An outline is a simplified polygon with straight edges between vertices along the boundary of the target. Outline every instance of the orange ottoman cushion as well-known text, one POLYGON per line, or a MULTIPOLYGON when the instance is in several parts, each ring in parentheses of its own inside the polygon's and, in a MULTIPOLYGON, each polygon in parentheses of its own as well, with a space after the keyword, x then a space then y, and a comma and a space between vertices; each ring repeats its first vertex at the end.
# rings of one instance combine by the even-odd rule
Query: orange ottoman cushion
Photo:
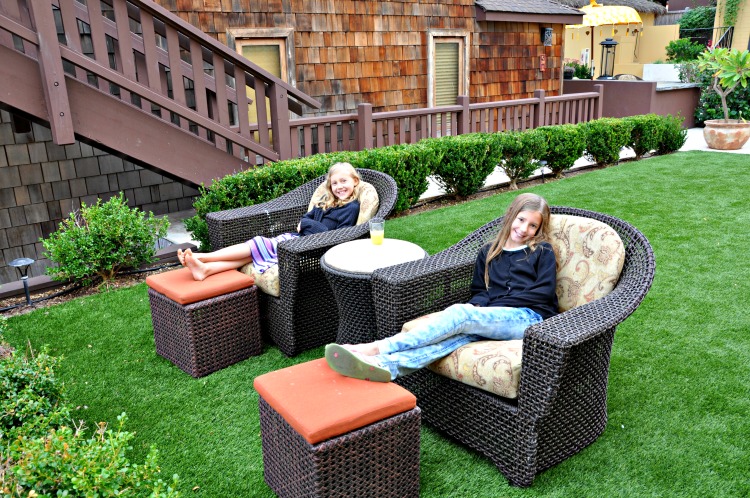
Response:
POLYGON ((264 374, 255 379, 254 386, 260 396, 296 430, 308 443, 312 445, 416 408, 416 397, 405 389, 393 383, 370 382, 345 377, 331 370, 323 358, 264 374))
POLYGON ((250 287, 254 284, 253 278, 238 271, 225 271, 210 276, 201 282, 193 279, 190 269, 186 268, 176 270, 148 276, 146 282, 149 287, 181 305, 185 305, 233 292, 250 287))

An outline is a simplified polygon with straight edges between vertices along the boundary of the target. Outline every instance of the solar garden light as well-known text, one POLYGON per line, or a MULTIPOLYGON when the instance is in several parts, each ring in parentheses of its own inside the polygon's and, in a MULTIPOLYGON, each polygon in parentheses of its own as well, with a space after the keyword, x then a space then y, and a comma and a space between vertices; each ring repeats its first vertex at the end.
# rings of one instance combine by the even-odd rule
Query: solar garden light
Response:
POLYGON ((602 46, 601 63, 601 74, 598 79, 613 79, 616 47, 619 44, 611 38, 607 38, 599 44, 602 46))
POLYGON ((16 268, 21 276, 21 280, 23 283, 25 294, 26 300, 26 304, 30 306, 32 305, 30 297, 29 287, 28 280, 28 270, 31 264, 35 263, 35 260, 28 258, 18 258, 11 261, 9 265, 16 268))

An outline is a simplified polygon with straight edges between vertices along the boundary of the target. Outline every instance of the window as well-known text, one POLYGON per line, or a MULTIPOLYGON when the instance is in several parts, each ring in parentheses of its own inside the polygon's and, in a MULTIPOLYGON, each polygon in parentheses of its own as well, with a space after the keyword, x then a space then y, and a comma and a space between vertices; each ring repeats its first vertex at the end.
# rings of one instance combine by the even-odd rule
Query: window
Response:
MULTIPOLYGON (((291 29, 241 29, 230 31, 230 39, 234 40, 235 50, 246 58, 275 76, 286 82, 294 84, 292 50, 293 33, 291 29)), ((252 104, 248 107, 249 122, 253 124, 257 123, 257 108, 254 88, 246 87, 248 98, 252 99, 252 104)), ((269 101, 266 96, 266 109, 268 110, 269 101)))
MULTIPOLYGON (((428 33, 428 106, 435 107, 456 104, 458 95, 467 95, 469 87, 468 52, 469 33, 465 31, 443 30, 436 30, 428 33)), ((444 115, 438 115, 438 126, 442 127, 444 115)), ((446 122, 446 130, 450 135, 450 121, 446 122)))

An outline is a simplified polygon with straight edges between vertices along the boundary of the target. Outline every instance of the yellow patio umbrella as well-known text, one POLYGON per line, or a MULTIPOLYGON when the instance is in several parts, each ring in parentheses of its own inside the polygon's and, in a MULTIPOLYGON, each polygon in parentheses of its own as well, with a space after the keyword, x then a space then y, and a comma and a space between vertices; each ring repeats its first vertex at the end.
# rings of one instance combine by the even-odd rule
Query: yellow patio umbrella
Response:
MULTIPOLYGON (((609 25, 642 25, 642 20, 636 10, 630 7, 624 6, 600 5, 594 0, 590 0, 591 4, 578 9, 585 13, 582 20, 582 24, 568 25, 568 27, 574 28, 593 27, 609 25)), ((591 49, 590 56, 593 63, 594 52, 594 37, 592 28, 591 33, 591 49)))

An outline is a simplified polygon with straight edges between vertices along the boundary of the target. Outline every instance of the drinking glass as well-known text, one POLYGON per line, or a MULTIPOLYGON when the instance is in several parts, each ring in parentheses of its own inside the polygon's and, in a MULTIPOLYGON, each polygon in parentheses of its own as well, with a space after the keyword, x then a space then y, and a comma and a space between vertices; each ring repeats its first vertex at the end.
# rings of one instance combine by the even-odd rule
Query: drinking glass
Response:
POLYGON ((376 245, 382 245, 384 238, 384 224, 385 220, 381 218, 374 218, 369 221, 370 236, 372 243, 376 245))

